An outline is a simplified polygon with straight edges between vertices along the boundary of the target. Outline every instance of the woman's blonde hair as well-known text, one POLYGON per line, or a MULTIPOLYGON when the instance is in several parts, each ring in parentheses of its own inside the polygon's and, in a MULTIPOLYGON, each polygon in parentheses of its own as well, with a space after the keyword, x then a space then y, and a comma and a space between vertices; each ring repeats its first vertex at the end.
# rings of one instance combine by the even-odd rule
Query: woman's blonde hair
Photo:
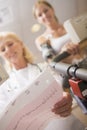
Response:
MULTIPOLYGON (((35 10, 37 9, 38 5, 43 4, 47 5, 48 7, 54 10, 53 6, 48 2, 44 0, 39 0, 34 4, 33 9, 33 14, 35 18, 37 18, 36 15, 35 10)), ((55 16, 57 15, 54 16, 57 21, 58 21, 58 18, 55 16)))
MULTIPOLYGON (((23 55, 25 59, 27 62, 28 63, 33 63, 34 58, 27 46, 23 43, 23 41, 15 34, 17 33, 11 32, 0 32, 0 42, 5 41, 9 38, 11 38, 16 41, 22 43, 23 47, 23 55)), ((10 68, 11 66, 12 68, 11 64, 11 62, 10 64, 7 60, 6 62, 8 62, 10 68)))

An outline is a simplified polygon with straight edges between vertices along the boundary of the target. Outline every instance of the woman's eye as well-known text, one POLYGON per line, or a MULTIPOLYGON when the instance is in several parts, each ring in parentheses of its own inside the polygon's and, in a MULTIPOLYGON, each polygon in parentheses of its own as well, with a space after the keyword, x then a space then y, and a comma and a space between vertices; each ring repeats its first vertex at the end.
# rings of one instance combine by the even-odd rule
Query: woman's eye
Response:
POLYGON ((38 17, 41 17, 42 15, 43 14, 39 14, 38 17))
POLYGON ((14 43, 9 43, 8 46, 12 46, 13 44, 14 43))
POLYGON ((46 9, 45 8, 44 13, 48 12, 48 9, 46 9))
POLYGON ((41 17, 44 12, 45 15, 48 11, 48 9, 44 9, 42 13, 38 14, 38 17, 41 17))
POLYGON ((4 52, 5 50, 5 48, 3 48, 2 47, 1 52, 4 52))

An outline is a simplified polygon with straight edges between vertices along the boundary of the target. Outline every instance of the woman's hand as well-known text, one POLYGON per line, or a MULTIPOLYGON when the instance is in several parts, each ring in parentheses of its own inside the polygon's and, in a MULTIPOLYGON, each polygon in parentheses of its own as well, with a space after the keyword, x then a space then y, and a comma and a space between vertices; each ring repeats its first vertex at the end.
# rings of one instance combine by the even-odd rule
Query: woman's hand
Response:
POLYGON ((79 52, 79 44, 68 43, 68 44, 63 47, 61 51, 62 52, 66 51, 71 54, 74 55, 79 54, 80 50, 79 52))
POLYGON ((61 117, 65 117, 71 114, 71 110, 73 109, 71 109, 72 105, 72 99, 71 95, 67 92, 63 92, 63 98, 55 104, 53 110, 52 108, 52 112, 54 112, 56 114, 60 115, 61 117))

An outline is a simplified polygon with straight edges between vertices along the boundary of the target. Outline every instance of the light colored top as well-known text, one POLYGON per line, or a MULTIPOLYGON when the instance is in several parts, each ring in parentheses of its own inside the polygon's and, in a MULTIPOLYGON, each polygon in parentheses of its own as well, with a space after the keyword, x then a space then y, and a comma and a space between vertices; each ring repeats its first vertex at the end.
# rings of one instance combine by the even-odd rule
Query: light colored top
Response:
MULTIPOLYGON (((31 65, 29 64, 26 68, 18 70, 13 69, 11 73, 10 74, 10 78, 4 83, 0 86, 0 113, 3 112, 3 111, 9 103, 10 102, 23 90, 23 88, 27 87, 27 85, 31 84, 36 78, 40 73, 40 70, 36 65, 31 65)), ((45 129, 46 130, 58 130, 60 127, 60 130, 82 130, 84 129, 84 125, 76 118, 72 115, 69 116, 65 118, 62 118, 54 119, 49 123, 45 129)), ((41 66, 39 67, 41 68, 42 67, 44 71, 44 67, 47 67, 43 65, 41 66)))
POLYGON ((70 43, 71 42, 69 34, 66 34, 62 36, 57 38, 52 38, 50 35, 50 38, 49 38, 51 42, 51 45, 55 52, 58 53, 59 53, 64 45, 70 43))
MULTIPOLYGON (((55 53, 59 54, 57 53, 60 53, 64 46, 65 45, 70 44, 68 43, 72 43, 71 39, 69 34, 68 33, 60 37, 56 38, 54 38, 50 35, 46 36, 50 41, 50 43, 52 47, 55 52, 55 53)), ((83 58, 83 56, 82 58, 80 54, 75 54, 77 55, 71 55, 66 59, 64 61, 65 63, 69 63, 69 64, 73 63, 77 63, 81 61, 83 58)), ((75 44, 74 42, 73 44, 75 44)))
MULTIPOLYGON (((56 54, 61 54, 59 53, 63 52, 66 47, 63 47, 66 45, 70 43, 74 44, 76 43, 72 43, 70 36, 68 33, 64 34, 63 36, 54 38, 54 36, 53 38, 51 34, 46 34, 48 35, 44 34, 42 35, 42 39, 43 43, 45 39, 45 41, 48 40, 49 40, 52 48, 53 50, 56 54)), ((64 59, 63 58, 63 62, 71 64, 71 63, 75 63, 76 64, 81 61, 84 57, 84 53, 83 55, 81 51, 80 53, 79 53, 75 55, 71 55, 68 57, 64 59)), ((41 52, 42 50, 40 44, 38 44, 38 39, 36 42, 36 45, 41 52)), ((40 38, 39 40, 41 40, 40 38)))
MULTIPOLYGON (((46 35, 44 34, 41 36, 48 40, 50 40, 50 42, 51 46, 56 53, 59 53, 60 52, 62 47, 66 44, 70 43, 71 41, 69 34, 68 33, 60 37, 54 38, 53 38, 51 34, 46 35)), ((39 44, 38 43, 37 41, 36 44, 36 45, 41 52, 42 50, 39 44)))

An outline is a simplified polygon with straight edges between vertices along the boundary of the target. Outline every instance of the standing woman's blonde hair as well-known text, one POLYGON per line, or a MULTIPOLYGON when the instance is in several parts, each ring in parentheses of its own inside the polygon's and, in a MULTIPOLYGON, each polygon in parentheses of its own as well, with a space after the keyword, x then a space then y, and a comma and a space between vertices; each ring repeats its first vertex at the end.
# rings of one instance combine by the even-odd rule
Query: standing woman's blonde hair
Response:
MULTIPOLYGON (((10 38, 18 42, 22 43, 23 47, 23 55, 25 59, 27 62, 28 63, 33 63, 33 57, 29 49, 28 50, 28 46, 27 48, 26 45, 22 42, 24 41, 20 41, 22 40, 15 34, 17 33, 11 32, 0 32, 0 43, 4 41, 6 42, 7 39, 10 38)), ((6 62, 9 66, 8 67, 12 68, 11 63, 10 64, 7 60, 6 62)))

